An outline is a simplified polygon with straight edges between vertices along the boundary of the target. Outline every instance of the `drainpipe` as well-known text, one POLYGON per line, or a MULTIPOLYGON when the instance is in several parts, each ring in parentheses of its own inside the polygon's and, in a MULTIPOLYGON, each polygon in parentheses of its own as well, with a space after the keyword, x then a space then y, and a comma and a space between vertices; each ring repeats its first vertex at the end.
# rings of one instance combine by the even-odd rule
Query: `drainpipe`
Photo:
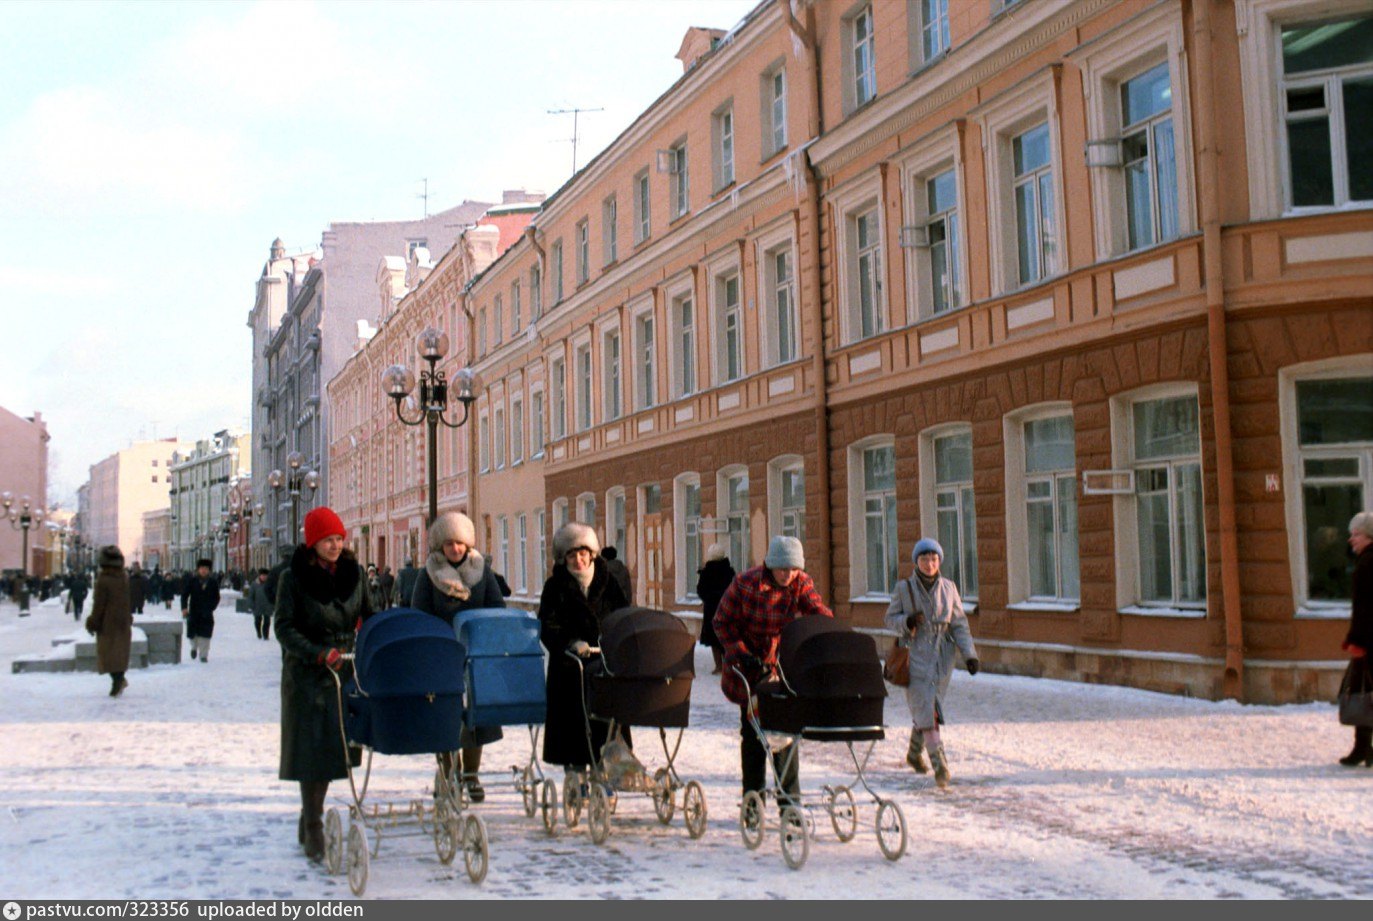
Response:
POLYGON ((1243 700, 1243 638, 1236 521, 1234 473, 1229 386, 1224 273, 1221 246, 1220 155, 1216 119, 1213 34, 1214 0, 1194 0, 1193 15, 1194 58, 1198 89, 1195 95, 1198 154, 1199 202, 1203 236, 1208 343, 1215 438, 1222 600, 1226 646, 1223 694, 1230 699, 1243 700))
POLYGON ((811 159, 809 144, 823 133, 819 68, 815 39, 815 15, 813 5, 806 8, 804 25, 798 20, 790 0, 776 0, 799 48, 806 80, 808 108, 807 129, 809 139, 803 147, 804 164, 797 163, 797 168, 806 170, 806 194, 802 205, 801 224, 810 226, 813 241, 810 270, 806 273, 804 302, 810 306, 814 339, 812 351, 812 372, 815 392, 814 419, 816 438, 816 477, 819 484, 819 558, 809 571, 822 598, 832 598, 833 580, 830 448, 820 244, 823 218, 820 203, 819 172, 811 159))

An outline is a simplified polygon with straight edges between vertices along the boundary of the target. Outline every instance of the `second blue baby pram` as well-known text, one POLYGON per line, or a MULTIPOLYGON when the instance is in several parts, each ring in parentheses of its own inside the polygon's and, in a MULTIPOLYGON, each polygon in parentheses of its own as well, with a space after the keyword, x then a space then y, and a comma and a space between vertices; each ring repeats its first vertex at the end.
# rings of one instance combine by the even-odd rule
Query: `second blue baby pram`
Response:
POLYGON ((490 862, 486 828, 480 817, 462 814, 456 795, 441 785, 428 795, 401 802, 368 802, 366 797, 373 755, 441 754, 458 749, 463 719, 463 675, 468 654, 446 623, 418 610, 397 607, 365 620, 358 634, 353 659, 353 678, 345 684, 334 674, 340 701, 340 730, 347 745, 363 748, 367 756, 360 787, 350 763, 347 774, 353 801, 347 807, 348 828, 345 836, 342 810, 330 808, 325 821, 325 865, 331 874, 345 868, 353 894, 362 896, 367 883, 370 859, 377 855, 383 837, 432 836, 439 861, 448 865, 461 849, 470 880, 481 883, 490 862))

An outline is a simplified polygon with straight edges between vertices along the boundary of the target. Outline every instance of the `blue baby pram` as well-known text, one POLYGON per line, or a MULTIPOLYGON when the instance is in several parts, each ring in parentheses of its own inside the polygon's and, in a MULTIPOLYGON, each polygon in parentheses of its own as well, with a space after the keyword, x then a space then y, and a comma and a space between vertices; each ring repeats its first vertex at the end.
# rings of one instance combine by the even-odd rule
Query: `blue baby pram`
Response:
POLYGON ((325 865, 331 874, 346 866, 351 890, 360 897, 366 888, 370 858, 377 856, 382 837, 432 836, 439 861, 449 865, 461 848, 469 878, 476 883, 485 878, 490 859, 485 824, 478 816, 464 815, 444 773, 438 771, 434 795, 401 802, 366 802, 373 753, 397 755, 446 753, 458 749, 463 717, 463 680, 468 652, 444 621, 415 609, 394 608, 367 619, 357 635, 353 678, 345 683, 334 673, 340 702, 340 729, 346 744, 364 749, 367 756, 361 786, 357 785, 351 763, 347 771, 353 800, 349 806, 346 839, 341 809, 331 808, 325 820, 325 865))
MULTIPOLYGON (((452 633, 467 652, 463 677, 464 705, 463 724, 470 730, 510 726, 528 726, 531 744, 527 762, 510 766, 514 790, 520 794, 527 817, 535 814, 544 777, 535 754, 546 714, 544 651, 540 641, 538 619, 534 613, 516 608, 479 608, 459 612, 454 619, 452 633)), ((468 785, 476 776, 449 777, 449 787, 458 797, 457 808, 465 808, 468 785)))

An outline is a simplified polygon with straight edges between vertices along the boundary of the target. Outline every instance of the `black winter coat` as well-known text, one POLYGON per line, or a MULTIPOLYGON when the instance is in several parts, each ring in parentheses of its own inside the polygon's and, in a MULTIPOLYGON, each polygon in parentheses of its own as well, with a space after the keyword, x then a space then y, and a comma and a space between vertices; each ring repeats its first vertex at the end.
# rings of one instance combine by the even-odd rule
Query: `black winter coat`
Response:
POLYGON ((714 617, 720 601, 736 574, 728 559, 710 560, 698 572, 698 581, 696 587, 696 595, 701 599, 703 608, 703 619, 699 643, 714 649, 722 650, 722 645, 716 635, 713 624, 714 617))
MULTIPOLYGON (((542 591, 538 613, 541 640, 548 652, 547 687, 547 708, 542 759, 547 764, 585 766, 593 763, 592 748, 588 747, 581 683, 583 670, 565 653, 572 643, 580 639, 593 646, 599 644, 601 618, 630 604, 621 587, 611 576, 602 559, 594 560, 594 574, 586 596, 563 563, 556 564, 542 591)), ((598 753, 607 736, 607 724, 593 720, 591 743, 598 753)))
POLYGON ((1346 644, 1360 647, 1373 656, 1373 546, 1368 546, 1356 557, 1351 588, 1351 616, 1350 627, 1345 639, 1346 644))
MULTIPOLYGON (((280 779, 319 782, 347 777, 347 757, 354 766, 360 762, 360 749, 346 748, 339 725, 339 694, 329 668, 320 662, 320 655, 335 647, 346 653, 354 650, 357 623, 372 614, 366 581, 354 555, 345 549, 333 574, 317 564, 314 550, 300 545, 278 584, 273 626, 282 649, 280 779)), ((345 682, 351 677, 351 667, 345 664, 338 676, 345 682)))
POLYGON ((215 623, 214 612, 220 601, 220 593, 217 579, 212 575, 202 579, 197 575, 187 576, 182 592, 181 605, 183 611, 187 613, 187 638, 212 637, 215 623))
POLYGON ((136 571, 128 576, 131 611, 141 612, 145 604, 147 584, 147 577, 140 571, 136 571))

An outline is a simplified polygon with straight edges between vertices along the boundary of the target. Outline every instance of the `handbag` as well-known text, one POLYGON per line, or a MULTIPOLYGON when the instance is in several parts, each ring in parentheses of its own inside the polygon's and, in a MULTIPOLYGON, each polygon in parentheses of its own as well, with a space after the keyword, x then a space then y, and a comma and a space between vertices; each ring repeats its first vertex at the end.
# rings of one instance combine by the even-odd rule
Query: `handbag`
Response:
MULTIPOLYGON (((885 659, 883 666, 883 676, 886 681, 897 686, 908 687, 910 682, 909 663, 909 649, 898 642, 893 644, 885 659)), ((907 588, 905 581, 898 583, 898 593, 907 588)), ((912 609, 914 607, 913 598, 911 598, 912 609)))
POLYGON ((1365 657, 1351 660, 1343 678, 1338 696, 1339 722, 1345 726, 1373 727, 1373 668, 1369 667, 1365 657))

